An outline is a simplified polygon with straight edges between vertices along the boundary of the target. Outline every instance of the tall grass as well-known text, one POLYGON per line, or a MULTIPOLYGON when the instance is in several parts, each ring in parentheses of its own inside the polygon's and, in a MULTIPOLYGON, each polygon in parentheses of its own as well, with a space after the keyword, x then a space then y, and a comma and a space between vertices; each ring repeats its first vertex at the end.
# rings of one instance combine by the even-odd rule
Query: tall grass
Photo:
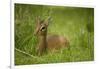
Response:
POLYGON ((14 26, 15 24, 15 48, 30 54, 34 56, 32 57, 31 57, 16 50, 15 51, 15 65, 19 65, 34 64, 54 63, 63 62, 73 62, 86 61, 90 61, 94 60, 94 19, 94 9, 92 8, 82 8, 76 7, 78 8, 72 7, 64 7, 58 6, 60 7, 54 6, 49 6, 37 5, 19 4, 15 4, 15 14, 14 12, 15 17, 15 21, 14 26), (48 29, 48 33, 61 35, 66 37, 70 42, 70 51, 68 48, 59 50, 58 52, 51 53, 47 53, 40 57, 36 55, 36 51, 35 50, 38 43, 38 41, 37 37, 33 35, 33 33, 35 29, 36 22, 35 21, 36 16, 41 16, 42 19, 44 19, 49 16, 53 17, 52 18, 49 25, 48 29))

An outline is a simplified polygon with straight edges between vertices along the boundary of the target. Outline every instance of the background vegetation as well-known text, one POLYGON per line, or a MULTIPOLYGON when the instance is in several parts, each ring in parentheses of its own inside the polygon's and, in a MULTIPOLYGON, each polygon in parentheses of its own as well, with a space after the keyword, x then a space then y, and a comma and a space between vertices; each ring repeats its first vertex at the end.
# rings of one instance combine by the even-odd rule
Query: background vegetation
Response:
POLYGON ((89 8, 73 7, 51 6, 37 5, 19 4, 15 4, 15 10, 14 8, 15 14, 14 12, 15 18, 15 24, 14 22, 15 28, 15 61, 15 65, 35 64, 53 63, 64 62, 71 62, 86 61, 90 61, 94 60, 94 10, 93 8, 89 8), (44 55, 40 57, 36 55, 35 50, 36 46, 38 42, 36 36, 33 35, 33 33, 35 29, 36 22, 35 21, 36 16, 41 16, 42 19, 44 19, 49 16, 51 16, 52 19, 51 19, 48 30, 48 33, 56 34, 64 36, 68 39, 70 40, 70 50, 66 49, 62 49, 58 52, 54 53, 50 53, 44 54, 44 55), (23 52, 27 53, 32 55, 30 56, 19 51, 17 50, 25 51, 23 52))

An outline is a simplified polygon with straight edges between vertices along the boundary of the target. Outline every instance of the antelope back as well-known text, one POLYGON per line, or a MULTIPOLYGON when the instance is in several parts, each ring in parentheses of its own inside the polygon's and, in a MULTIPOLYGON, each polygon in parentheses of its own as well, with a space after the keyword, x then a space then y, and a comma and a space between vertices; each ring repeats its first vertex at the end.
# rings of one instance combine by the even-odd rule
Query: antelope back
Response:
POLYGON ((65 36, 53 35, 48 35, 47 38, 47 46, 49 50, 51 50, 63 48, 69 46, 69 40, 64 37, 65 36))

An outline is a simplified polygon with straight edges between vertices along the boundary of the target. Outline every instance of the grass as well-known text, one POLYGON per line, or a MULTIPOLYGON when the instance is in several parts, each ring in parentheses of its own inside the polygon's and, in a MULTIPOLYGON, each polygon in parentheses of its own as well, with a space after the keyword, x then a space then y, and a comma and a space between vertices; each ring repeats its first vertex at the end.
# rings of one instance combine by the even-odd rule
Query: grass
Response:
POLYGON ((49 6, 37 5, 19 4, 15 4, 15 14, 14 12, 15 18, 15 24, 14 22, 15 28, 15 48, 19 50, 15 50, 15 65, 19 65, 36 64, 54 63, 68 62, 72 62, 87 61, 93 61, 94 59, 94 9, 92 8, 82 8, 76 7, 78 8, 72 7, 64 7, 58 6, 60 7, 54 6, 49 6), (52 18, 49 25, 48 29, 48 33, 61 35, 66 37, 66 38, 70 40, 70 51, 68 48, 62 49, 57 52, 44 54, 44 55, 39 57, 39 56, 36 55, 35 49, 38 43, 38 41, 37 37, 33 35, 33 33, 35 29, 35 24, 36 26, 35 20, 36 16, 41 16, 42 19, 44 19, 49 16, 53 17, 52 18), (24 53, 17 51, 20 50, 32 55, 33 57, 28 56, 27 54, 22 54, 24 53))

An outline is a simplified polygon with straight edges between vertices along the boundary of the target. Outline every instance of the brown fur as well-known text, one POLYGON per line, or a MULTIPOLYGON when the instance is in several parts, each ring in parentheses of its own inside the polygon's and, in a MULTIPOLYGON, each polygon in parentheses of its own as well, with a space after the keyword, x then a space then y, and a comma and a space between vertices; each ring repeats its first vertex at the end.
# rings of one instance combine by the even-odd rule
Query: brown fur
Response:
POLYGON ((69 43, 67 39, 65 37, 57 35, 50 35, 48 36, 47 37, 47 47, 49 50, 58 49, 64 47, 66 47, 69 43))

